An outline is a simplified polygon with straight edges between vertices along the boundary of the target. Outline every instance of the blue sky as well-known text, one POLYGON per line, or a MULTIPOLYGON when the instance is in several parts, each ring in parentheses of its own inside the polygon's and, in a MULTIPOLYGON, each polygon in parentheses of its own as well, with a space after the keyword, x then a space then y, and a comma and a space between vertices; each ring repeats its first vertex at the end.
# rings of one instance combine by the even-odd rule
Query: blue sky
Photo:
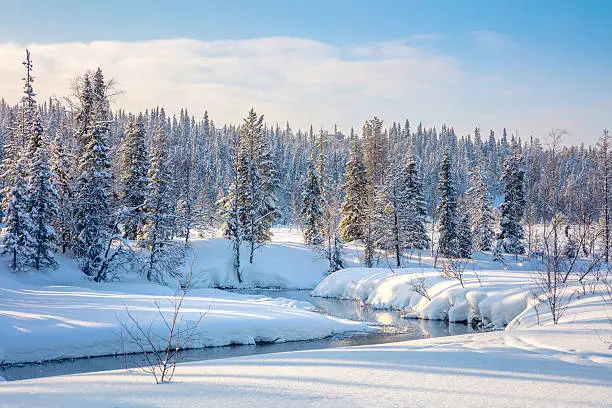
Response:
MULTIPOLYGON (((329 60, 356 61, 362 66, 369 58, 380 62, 406 57, 407 75, 425 75, 413 66, 422 60, 424 66, 446 64, 436 76, 425 76, 435 89, 442 82, 448 91, 436 89, 428 99, 428 88, 406 83, 406 113, 398 107, 405 102, 399 96, 385 100, 384 96, 358 93, 358 82, 375 80, 379 66, 368 67, 350 86, 352 97, 365 99, 361 105, 339 110, 337 119, 316 116, 319 111, 300 100, 284 102, 295 104, 294 109, 275 110, 272 95, 261 94, 265 88, 224 82, 236 94, 217 112, 220 120, 236 121, 242 115, 242 111, 230 112, 239 97, 236 87, 243 87, 244 97, 254 96, 254 100, 244 102, 264 106, 269 119, 283 122, 286 118, 301 126, 309 122, 328 127, 333 119, 345 127, 357 126, 371 114, 380 114, 388 121, 408 118, 436 125, 446 122, 466 133, 476 124, 486 129, 507 126, 523 135, 532 133, 544 138, 547 129, 560 126, 570 131, 569 141, 594 141, 605 127, 612 127, 612 28, 612 1, 523 0, 503 1, 343 1, 152 1, 0 1, 0 42, 14 45, 107 42, 129 52, 122 44, 164 39, 170 40, 193 39, 205 44, 221 40, 236 40, 231 46, 211 51, 184 49, 185 55, 228 58, 237 53, 238 61, 242 61, 244 46, 249 40, 276 37, 313 40, 318 45, 317 52, 321 67, 329 66, 329 60), (381 56, 379 44, 401 44, 381 56), (416 104, 414 98, 424 99, 428 103, 416 104)), ((328 77, 325 87, 303 95, 330 107, 347 101, 327 96, 334 75, 352 75, 322 68, 320 74, 328 77)), ((134 109, 147 107, 138 92, 144 85, 133 87, 123 77, 121 70, 111 67, 113 76, 124 85, 124 104, 134 109)), ((284 43, 274 64, 283 64, 282 53, 299 48, 300 53, 313 52, 311 45, 284 43)), ((209 91, 215 90, 215 77, 200 78, 194 75, 193 80, 209 91)), ((54 56, 45 54, 38 74, 44 91, 49 81, 44 78, 45 61, 54 56)), ((11 94, 7 74, 0 78, 0 91, 11 94)), ((209 96, 200 102, 215 114, 214 98, 209 96)), ((107 62, 90 51, 88 63, 97 65, 107 62)), ((193 109, 199 110, 197 97, 189 97, 193 109)), ((403 74, 384 64, 385 73, 403 74)), ((11 63, 12 52, 5 51, 5 63, 11 63)), ((161 46, 171 55, 172 41, 161 46)), ((288 71, 282 76, 290 83, 295 80, 288 71)), ((169 106, 180 104, 167 94, 169 106)), ((270 49, 266 46, 259 51, 264 55, 270 49)), ((165 99, 148 104, 166 104, 165 99)), ((303 92, 287 87, 286 92, 303 92)), ((57 72, 63 76, 76 73, 57 72)))

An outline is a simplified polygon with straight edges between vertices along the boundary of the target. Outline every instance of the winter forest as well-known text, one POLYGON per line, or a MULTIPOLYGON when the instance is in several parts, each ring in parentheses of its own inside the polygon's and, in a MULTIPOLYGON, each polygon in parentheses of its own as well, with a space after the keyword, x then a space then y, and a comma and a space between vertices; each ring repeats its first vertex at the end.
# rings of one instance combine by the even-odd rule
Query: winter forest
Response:
POLYGON ((162 282, 174 276, 184 260, 192 237, 220 230, 231 243, 234 273, 241 282, 241 259, 252 263, 259 249, 270 240, 272 225, 289 225, 301 228, 304 241, 329 262, 329 273, 342 268, 344 243, 355 241, 363 243, 362 262, 367 268, 390 263, 400 268, 404 259, 414 253, 464 259, 471 258, 474 251, 491 251, 497 260, 520 255, 535 256, 550 252, 547 231, 554 231, 554 251, 571 259, 586 257, 609 260, 609 227, 610 137, 605 130, 597 146, 569 146, 564 143, 564 130, 553 129, 543 140, 502 129, 476 129, 470 134, 457 136, 451 124, 425 128, 416 117, 387 124, 374 116, 345 134, 336 129, 292 129, 291 124, 267 124, 262 113, 251 109, 240 124, 214 123, 214 105, 201 112, 168 113, 159 105, 143 112, 112 111, 110 105, 116 90, 112 79, 105 78, 100 68, 75 76, 72 95, 43 101, 36 99, 36 75, 35 57, 26 51, 23 73, 23 96, 20 101, 0 101, 2 212, 7 231, 3 249, 13 269, 54 267, 56 252, 73 253, 85 275, 98 282, 112 278, 117 270, 136 263, 147 280, 162 282))

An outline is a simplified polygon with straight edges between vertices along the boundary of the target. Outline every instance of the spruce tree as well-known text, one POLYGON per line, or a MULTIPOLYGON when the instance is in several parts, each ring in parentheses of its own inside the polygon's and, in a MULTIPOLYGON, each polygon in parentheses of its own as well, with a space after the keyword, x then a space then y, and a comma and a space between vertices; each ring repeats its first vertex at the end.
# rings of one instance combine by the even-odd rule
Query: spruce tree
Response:
POLYGON ((11 187, 6 190, 5 201, 6 205, 5 214, 3 221, 6 225, 6 233, 3 240, 3 244, 2 253, 10 256, 11 262, 10 267, 16 271, 21 271, 29 262, 34 254, 35 242, 31 234, 33 227, 29 209, 29 200, 27 194, 27 187, 25 179, 25 171, 24 158, 20 158, 16 160, 11 187))
POLYGON ((340 231, 342 239, 347 242, 364 238, 364 230, 367 207, 367 187, 368 183, 366 173, 366 169, 363 161, 363 157, 358 140, 353 134, 351 147, 350 158, 346 166, 346 182, 344 186, 345 197, 341 209, 342 218, 340 224, 340 231))
POLYGON ((448 151, 445 151, 442 161, 439 186, 440 194, 440 201, 438 206, 439 222, 438 229, 439 233, 438 250, 443 256, 450 257, 456 257, 459 255, 458 246, 458 230, 459 226, 457 212, 457 197, 451 157, 448 151))
POLYGON ((501 205, 501 231, 498 237, 498 244, 503 248, 506 253, 517 255, 522 254, 526 251, 523 243, 524 233, 521 222, 525 209, 524 176, 524 172, 521 167, 522 163, 522 158, 519 150, 515 147, 513 154, 505 159, 502 180, 504 184, 504 201, 501 205))
POLYGON ((53 225, 56 220, 58 211, 58 194, 52 183, 49 143, 41 125, 39 116, 35 113, 29 146, 30 165, 27 192, 29 203, 28 208, 31 213, 32 228, 30 232, 34 243, 32 258, 33 264, 37 270, 46 265, 52 266, 56 265, 54 254, 56 250, 57 236, 53 225))
POLYGON ((302 192, 302 208, 301 213, 304 241, 307 245, 316 246, 323 244, 322 227, 322 219, 323 215, 322 200, 323 200, 319 175, 314 165, 314 160, 310 159, 308 169, 302 192))
POLYGON ((150 154, 150 167, 148 173, 148 184, 145 199, 145 224, 143 228, 143 239, 150 252, 146 267, 146 276, 149 281, 163 281, 165 273, 176 277, 175 270, 183 260, 183 254, 181 248, 172 241, 171 236, 174 226, 175 218, 172 205, 172 197, 173 191, 171 166, 169 154, 167 135, 165 129, 165 114, 163 108, 158 116, 154 138, 152 142, 150 154))
POLYGON ((493 226, 494 219, 492 206, 487 183, 480 166, 476 166, 472 171, 470 175, 470 189, 466 192, 474 242, 474 246, 477 250, 484 251, 490 251, 494 235, 493 226))
POLYGON ((103 280, 102 267, 105 261, 106 248, 111 237, 111 221, 110 196, 112 184, 107 141, 110 117, 108 108, 107 91, 102 72, 98 69, 90 82, 86 73, 83 83, 81 104, 79 114, 85 115, 83 126, 80 130, 88 133, 77 135, 85 144, 79 163, 77 183, 77 194, 76 253, 80 259, 83 272, 97 281, 103 280))
POLYGON ((75 201, 74 203, 75 191, 74 181, 71 169, 71 163, 76 159, 68 153, 64 146, 66 140, 58 135, 55 139, 52 146, 52 180, 58 195, 58 209, 57 218, 55 222, 55 229, 58 236, 58 242, 63 254, 71 246, 73 239, 72 233, 73 227, 75 201))
POLYGON ((140 236, 144 220, 144 205, 147 183, 147 170, 148 166, 145 142, 145 133, 143 117, 140 115, 136 118, 131 116, 129 120, 125 135, 122 152, 121 176, 122 180, 122 204, 127 212, 127 218, 124 224, 124 237, 133 240, 140 236))
POLYGON ((405 215, 401 230, 403 239, 402 247, 409 250, 414 249, 421 250, 429 247, 429 238, 427 234, 426 221, 427 214, 426 203, 423 197, 422 186, 422 182, 418 174, 417 165, 414 155, 410 155, 405 165, 403 183, 404 196, 406 201, 405 210, 404 208, 405 215))
POLYGON ((263 116, 258 117, 255 111, 251 109, 240 130, 243 141, 240 152, 242 165, 239 169, 243 173, 240 178, 244 180, 243 198, 238 197, 241 204, 239 208, 240 217, 243 228, 243 238, 249 245, 249 263, 253 262, 255 250, 270 240, 271 234, 270 229, 272 223, 278 214, 275 195, 276 179, 275 168, 271 151, 263 131, 263 116))

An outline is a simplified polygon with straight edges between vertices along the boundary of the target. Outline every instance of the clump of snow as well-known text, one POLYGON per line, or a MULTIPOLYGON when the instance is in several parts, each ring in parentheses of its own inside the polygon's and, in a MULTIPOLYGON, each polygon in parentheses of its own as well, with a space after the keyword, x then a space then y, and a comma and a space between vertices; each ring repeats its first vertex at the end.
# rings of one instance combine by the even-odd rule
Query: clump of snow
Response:
POLYGON ((510 263, 503 267, 480 253, 479 259, 473 261, 466 266, 464 273, 464 286, 456 279, 443 278, 439 268, 434 268, 432 259, 425 257, 418 264, 414 262, 408 263, 407 267, 393 270, 389 268, 350 268, 339 271, 326 277, 311 293, 315 296, 359 300, 375 308, 404 310, 407 318, 438 320, 447 320, 451 322, 482 322, 492 328, 502 328, 511 322, 527 308, 529 291, 534 288, 533 277, 535 265, 528 263, 510 263), (415 291, 415 285, 420 278, 423 282, 431 301, 415 291))

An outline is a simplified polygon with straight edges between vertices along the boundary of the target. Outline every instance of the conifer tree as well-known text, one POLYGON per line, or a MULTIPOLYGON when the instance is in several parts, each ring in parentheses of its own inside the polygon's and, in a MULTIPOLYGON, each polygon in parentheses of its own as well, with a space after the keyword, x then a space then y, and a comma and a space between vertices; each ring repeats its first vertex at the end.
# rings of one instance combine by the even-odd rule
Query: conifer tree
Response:
POLYGON ((429 247, 429 238, 427 234, 426 221, 427 214, 426 203, 423 198, 422 183, 418 173, 416 160, 411 154, 405 165, 403 183, 404 194, 406 202, 405 213, 405 219, 402 225, 403 249, 414 249, 421 250, 429 247))
POLYGON ((177 266, 184 260, 182 250, 172 241, 171 236, 174 226, 175 216, 172 210, 172 196, 173 192, 171 166, 169 154, 167 135, 165 129, 165 114, 162 108, 157 119, 156 129, 150 152, 150 167, 148 173, 148 184, 145 199, 146 222, 143 228, 143 239, 150 252, 146 268, 146 278, 151 281, 162 281, 166 272, 174 277, 177 266))
POLYGON ((353 134, 351 147, 350 158, 346 166, 346 182, 344 186, 345 197, 341 209, 342 218, 340 224, 340 231, 342 239, 347 242, 364 238, 364 230, 367 207, 367 179, 365 166, 363 162, 363 157, 358 140, 353 134))
POLYGON ((498 244, 504 249, 506 253, 517 255, 525 253, 525 248, 523 243, 524 233, 521 221, 525 210, 524 183, 524 172, 521 167, 522 163, 522 158, 519 150, 516 147, 513 154, 505 159, 504 164, 504 171, 502 177, 504 184, 504 201, 501 205, 501 231, 498 237, 498 244))
POLYGON ((30 233, 34 242, 32 258, 33 264, 37 270, 46 265, 52 266, 56 265, 54 254, 56 250, 57 236, 53 225, 56 219, 58 211, 58 194, 52 183, 49 143, 41 125, 39 116, 35 114, 29 145, 30 168, 27 188, 28 208, 31 213, 30 217, 32 226, 30 233))
POLYGON ((101 70, 97 69, 90 83, 88 73, 84 77, 79 115, 83 115, 81 131, 85 131, 85 134, 79 134, 79 138, 86 143, 79 161, 77 184, 77 192, 76 253, 80 259, 83 272, 98 282, 104 278, 102 268, 105 262, 106 248, 111 237, 111 222, 110 195, 112 183, 107 141, 110 117, 108 107, 107 90, 101 70))
POLYGON ((124 237, 134 240, 140 235, 144 221, 144 205, 147 183, 147 156, 145 142, 145 133, 143 117, 140 115, 136 118, 131 116, 126 130, 122 153, 121 177, 122 179, 122 203, 127 212, 127 218, 124 225, 124 237))
POLYGON ((459 255, 458 248, 458 230, 459 226, 457 212, 457 194, 453 175, 452 160, 448 151, 445 151, 442 161, 439 186, 440 194, 440 201, 438 207, 439 221, 438 232, 439 230, 438 250, 443 256, 450 257, 456 257, 459 255))
POLYGON ((303 229, 304 241, 307 245, 316 246, 323 244, 322 227, 322 221, 323 213, 322 202, 323 200, 319 175, 314 166, 313 159, 309 160, 308 170, 303 188, 302 197, 302 209, 301 214, 303 229))
POLYGON ((474 242, 474 247, 478 250, 483 251, 487 251, 491 249, 494 234, 493 227, 493 211, 488 188, 481 167, 477 166, 472 171, 470 177, 470 189, 466 192, 474 242))
POLYGON ((243 231, 243 238, 249 245, 249 263, 253 262, 255 250, 265 244, 271 237, 270 228, 272 223, 278 214, 275 195, 276 177, 271 150, 266 140, 263 130, 263 116, 258 117, 255 111, 251 109, 240 130, 243 141, 240 152, 242 157, 240 170, 243 174, 240 178, 244 180, 244 198, 238 198, 241 205, 239 209, 243 231))
POLYGON ((29 204, 26 182, 24 177, 25 171, 24 158, 18 158, 15 164, 12 185, 7 190, 5 198, 6 207, 5 214, 3 221, 7 226, 3 242, 2 253, 10 255, 11 263, 10 265, 13 270, 18 271, 22 270, 29 262, 32 258, 35 246, 35 242, 31 234, 33 227, 28 208, 29 204))
POLYGON ((63 253, 71 246, 73 238, 72 234, 74 218, 75 197, 73 176, 71 170, 71 163, 76 159, 68 153, 64 147, 65 141, 62 137, 56 136, 52 146, 52 182, 56 189, 58 196, 58 209, 57 218, 55 222, 55 229, 58 236, 58 243, 63 253))

